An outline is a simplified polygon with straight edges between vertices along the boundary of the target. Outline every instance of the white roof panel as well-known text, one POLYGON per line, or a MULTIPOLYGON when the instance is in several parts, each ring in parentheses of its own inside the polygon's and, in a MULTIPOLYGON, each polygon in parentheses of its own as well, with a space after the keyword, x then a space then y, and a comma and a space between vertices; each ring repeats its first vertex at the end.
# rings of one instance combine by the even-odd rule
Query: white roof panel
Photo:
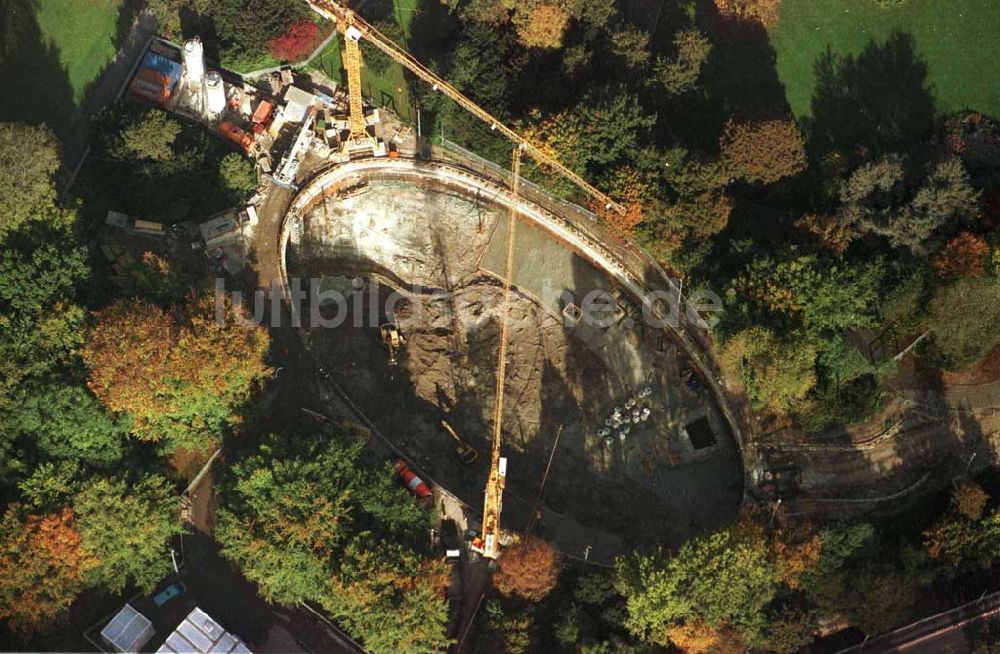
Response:
POLYGON ((116 650, 124 652, 137 651, 151 638, 154 632, 151 621, 133 608, 130 604, 126 604, 101 631, 101 636, 116 650))
POLYGON ((169 636, 158 652, 185 654, 230 654, 235 651, 244 654, 253 654, 238 637, 228 633, 212 618, 199 608, 195 608, 178 626, 173 633, 169 636))

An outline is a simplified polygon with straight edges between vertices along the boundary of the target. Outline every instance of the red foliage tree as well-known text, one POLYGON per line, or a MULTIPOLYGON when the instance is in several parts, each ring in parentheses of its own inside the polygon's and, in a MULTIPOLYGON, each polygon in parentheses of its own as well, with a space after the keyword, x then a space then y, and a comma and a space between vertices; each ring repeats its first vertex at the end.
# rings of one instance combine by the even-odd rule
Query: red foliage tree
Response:
POLYGON ((314 22, 307 20, 302 20, 294 23, 282 35, 268 41, 268 48, 273 57, 284 61, 291 62, 297 61, 308 55, 316 45, 318 28, 314 22))
POLYGON ((507 548, 499 560, 499 568, 494 577, 495 586, 502 594, 519 596, 530 601, 540 601, 555 587, 561 565, 561 557, 553 545, 541 539, 530 536, 507 548))
POLYGON ((968 232, 963 232, 951 240, 947 244, 933 261, 934 268, 938 275, 945 279, 952 279, 981 276, 984 271, 984 263, 987 256, 990 252, 990 247, 984 240, 968 232))
POLYGON ((26 638, 46 627, 70 605, 82 588, 85 573, 97 564, 97 560, 85 553, 73 511, 67 507, 56 513, 43 516, 30 515, 23 521, 19 518, 17 505, 11 505, 0 522, 0 619, 6 618, 12 631, 26 638))

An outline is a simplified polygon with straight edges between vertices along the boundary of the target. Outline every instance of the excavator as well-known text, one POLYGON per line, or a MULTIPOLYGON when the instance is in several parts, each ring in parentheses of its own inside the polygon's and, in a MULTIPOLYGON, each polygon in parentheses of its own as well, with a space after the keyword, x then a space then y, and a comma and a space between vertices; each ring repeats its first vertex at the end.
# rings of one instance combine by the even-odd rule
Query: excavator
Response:
POLYGON ((395 324, 391 323, 384 323, 379 326, 380 339, 387 352, 389 366, 394 366, 398 364, 398 354, 405 343, 405 341, 395 324))
POLYGON ((503 406, 505 385, 512 270, 522 154, 569 180, 600 206, 624 215, 627 209, 599 190, 547 152, 501 122, 430 70, 404 49, 394 43, 349 8, 333 0, 306 0, 312 9, 335 24, 345 39, 344 62, 347 72, 350 119, 350 134, 344 145, 345 151, 352 151, 361 146, 368 147, 371 138, 366 129, 362 102, 360 69, 361 61, 359 42, 362 38, 439 92, 445 95, 514 143, 510 181, 510 205, 507 235, 495 400, 494 404, 490 467, 484 494, 484 505, 481 535, 473 540, 471 549, 494 561, 499 557, 503 538, 500 520, 507 470, 507 459, 501 455, 503 406))
POLYGON ((457 433, 447 420, 442 419, 440 423, 447 435, 455 441, 456 445, 456 454, 461 461, 467 465, 472 465, 478 458, 478 451, 459 437, 457 433))

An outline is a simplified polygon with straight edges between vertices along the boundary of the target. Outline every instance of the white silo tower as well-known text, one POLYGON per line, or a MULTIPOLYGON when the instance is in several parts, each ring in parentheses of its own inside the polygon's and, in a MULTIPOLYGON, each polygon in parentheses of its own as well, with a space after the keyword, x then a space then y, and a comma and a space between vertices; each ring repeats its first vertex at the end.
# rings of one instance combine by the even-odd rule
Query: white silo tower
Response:
POLYGON ((199 84, 205 75, 205 68, 202 42, 197 37, 188 41, 184 45, 182 55, 185 72, 190 84, 199 84))
POLYGON ((226 94, 223 81, 218 72, 214 71, 209 71, 206 76, 205 81, 205 85, 207 97, 207 107, 210 114, 215 115, 222 113, 226 105, 226 94))

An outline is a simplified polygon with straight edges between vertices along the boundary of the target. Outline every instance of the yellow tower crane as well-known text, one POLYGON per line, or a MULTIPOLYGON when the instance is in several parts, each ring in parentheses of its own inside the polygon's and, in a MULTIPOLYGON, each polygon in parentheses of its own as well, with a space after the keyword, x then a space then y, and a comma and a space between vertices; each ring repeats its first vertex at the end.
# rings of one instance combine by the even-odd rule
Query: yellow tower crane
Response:
POLYGON ((347 72, 349 107, 349 134, 343 145, 345 155, 351 151, 366 149, 378 150, 377 140, 367 132, 361 88, 361 72, 362 60, 359 42, 363 34, 354 24, 358 17, 351 10, 344 10, 337 20, 338 30, 344 35, 345 45, 343 53, 343 61, 347 72))
POLYGON ((356 14, 334 0, 305 0, 317 13, 334 22, 345 37, 344 63, 347 70, 350 107, 350 143, 369 138, 364 124, 360 80, 361 60, 359 42, 362 37, 438 91, 443 93, 469 112, 512 141, 516 146, 513 150, 510 189, 512 195, 509 214, 504 275, 495 402, 493 417, 492 447, 489 473, 484 495, 482 537, 474 542, 473 548, 487 558, 496 559, 500 554, 502 497, 506 478, 506 458, 501 456, 503 407, 505 386, 511 282, 515 231, 517 222, 521 157, 523 153, 569 180, 605 208, 624 214, 626 208, 613 200, 538 146, 533 144, 495 118, 452 86, 429 70, 409 53, 395 44, 356 14))
POLYGON ((503 406, 505 389, 510 301, 515 233, 518 215, 517 204, 518 200, 521 156, 521 147, 514 147, 512 155, 511 182, 510 186, 511 198, 508 220, 499 339, 499 348, 493 421, 491 458, 488 479, 485 488, 481 543, 474 543, 474 548, 487 558, 495 559, 499 555, 501 530, 500 525, 500 516, 502 508, 502 498, 506 477, 506 458, 501 456, 503 406))
MULTIPOLYGON (((572 182, 599 205, 623 215, 627 209, 599 190, 543 149, 527 140, 515 131, 501 122, 441 78, 437 76, 408 52, 397 45, 368 23, 364 19, 334 0, 306 0, 314 11, 335 23, 348 41, 353 40, 348 31, 353 35, 354 47, 361 37, 431 86, 451 99, 464 109, 486 123, 494 130, 502 134, 522 149, 526 155, 572 182)), ((360 84, 360 52, 355 64, 348 64, 348 48, 345 48, 345 63, 348 67, 349 92, 352 105, 352 117, 355 103, 360 107, 361 103, 360 84), (352 74, 356 74, 357 84, 352 84, 352 74)))

